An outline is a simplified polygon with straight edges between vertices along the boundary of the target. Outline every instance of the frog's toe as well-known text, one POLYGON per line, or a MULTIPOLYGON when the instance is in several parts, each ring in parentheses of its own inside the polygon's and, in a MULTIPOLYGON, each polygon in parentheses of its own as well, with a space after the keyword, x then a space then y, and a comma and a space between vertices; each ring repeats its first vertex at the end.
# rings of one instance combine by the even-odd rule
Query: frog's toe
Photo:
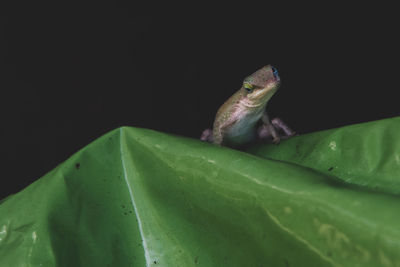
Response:
POLYGON ((276 138, 273 138, 272 142, 275 144, 279 144, 280 142, 280 138, 278 137, 274 137, 276 138))
POLYGON ((201 141, 212 142, 213 142, 213 133, 212 129, 205 129, 202 133, 200 139, 201 141))

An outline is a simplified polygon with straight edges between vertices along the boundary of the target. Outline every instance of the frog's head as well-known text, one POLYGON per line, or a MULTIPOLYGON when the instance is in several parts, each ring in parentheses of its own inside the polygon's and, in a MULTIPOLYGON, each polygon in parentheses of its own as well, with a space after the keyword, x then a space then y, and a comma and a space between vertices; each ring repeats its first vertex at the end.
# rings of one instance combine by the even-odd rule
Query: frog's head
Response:
POLYGON ((267 65, 244 79, 242 89, 244 94, 247 98, 248 102, 250 102, 252 106, 259 106, 267 103, 268 101, 278 89, 280 84, 280 79, 277 70, 272 65, 267 65))

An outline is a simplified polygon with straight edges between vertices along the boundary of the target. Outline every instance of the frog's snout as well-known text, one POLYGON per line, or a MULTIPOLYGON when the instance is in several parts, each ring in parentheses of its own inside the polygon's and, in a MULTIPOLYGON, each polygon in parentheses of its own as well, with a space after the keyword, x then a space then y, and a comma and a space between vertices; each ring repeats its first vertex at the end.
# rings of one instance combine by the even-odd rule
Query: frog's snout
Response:
POLYGON ((280 79, 277 69, 275 67, 271 66, 272 71, 275 79, 279 81, 280 79))

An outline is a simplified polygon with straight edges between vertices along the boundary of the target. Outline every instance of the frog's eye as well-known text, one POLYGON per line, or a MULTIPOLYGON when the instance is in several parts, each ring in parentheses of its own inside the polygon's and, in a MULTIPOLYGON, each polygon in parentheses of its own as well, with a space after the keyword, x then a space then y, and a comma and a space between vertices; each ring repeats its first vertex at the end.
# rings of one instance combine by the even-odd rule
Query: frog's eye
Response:
POLYGON ((254 88, 253 85, 252 85, 248 83, 244 83, 243 85, 244 89, 248 92, 252 92, 254 88))

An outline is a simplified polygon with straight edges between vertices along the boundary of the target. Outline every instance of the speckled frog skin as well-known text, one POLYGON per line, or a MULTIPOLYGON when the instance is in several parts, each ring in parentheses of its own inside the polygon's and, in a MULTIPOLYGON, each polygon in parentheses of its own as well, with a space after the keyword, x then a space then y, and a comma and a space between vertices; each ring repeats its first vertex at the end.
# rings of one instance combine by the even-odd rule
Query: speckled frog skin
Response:
POLYGON ((220 145, 235 147, 251 142, 257 138, 262 139, 272 137, 274 143, 278 143, 281 137, 286 138, 295 134, 283 121, 278 118, 270 121, 266 112, 267 103, 278 89, 280 85, 280 78, 276 69, 270 65, 267 65, 257 71, 244 79, 242 87, 223 104, 217 112, 212 129, 205 129, 200 139, 204 141, 208 141, 220 145), (261 120, 262 124, 257 130, 256 125, 261 120), (278 132, 278 131, 283 132, 283 137, 278 132))

